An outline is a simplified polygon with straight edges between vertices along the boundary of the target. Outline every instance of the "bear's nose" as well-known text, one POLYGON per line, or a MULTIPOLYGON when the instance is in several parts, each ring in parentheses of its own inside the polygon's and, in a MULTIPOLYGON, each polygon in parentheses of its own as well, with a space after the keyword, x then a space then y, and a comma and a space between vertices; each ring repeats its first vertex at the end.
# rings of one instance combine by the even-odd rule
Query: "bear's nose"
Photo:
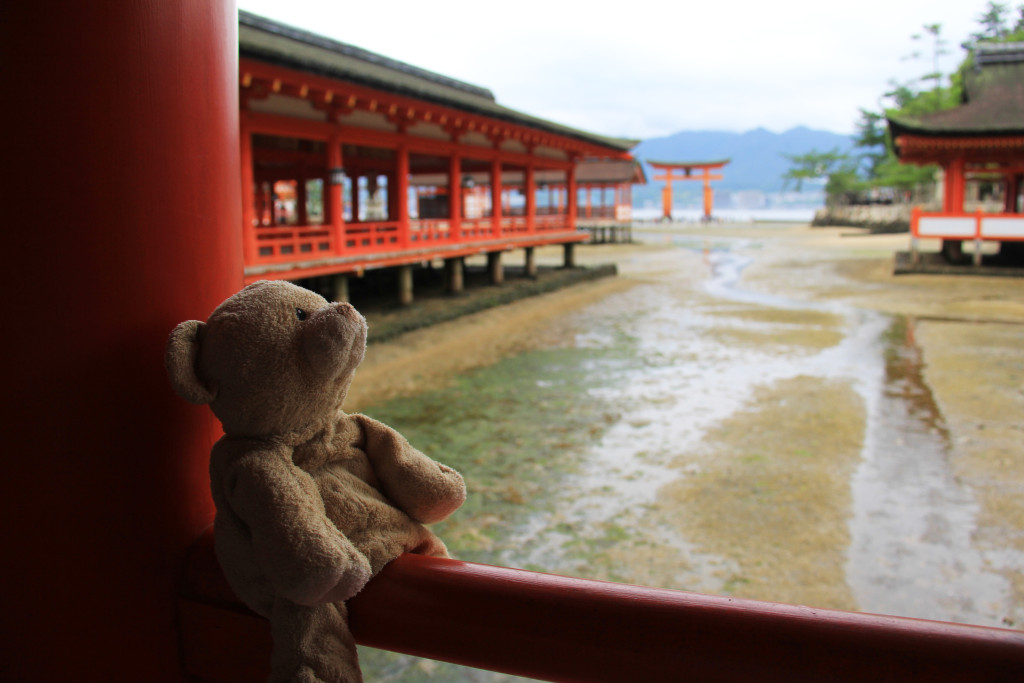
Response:
POLYGON ((351 319, 353 319, 358 315, 355 308, 349 302, 337 302, 333 304, 334 309, 344 317, 351 319))

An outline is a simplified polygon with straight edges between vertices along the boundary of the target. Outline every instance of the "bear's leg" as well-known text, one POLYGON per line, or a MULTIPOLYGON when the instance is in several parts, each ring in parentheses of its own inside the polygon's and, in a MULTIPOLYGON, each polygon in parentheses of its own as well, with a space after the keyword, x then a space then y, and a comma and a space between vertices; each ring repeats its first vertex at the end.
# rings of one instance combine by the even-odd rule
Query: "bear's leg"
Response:
POLYGON ((346 606, 341 602, 308 607, 279 598, 275 602, 270 619, 273 639, 272 667, 271 682, 332 683, 362 683, 354 639, 348 627, 346 606))

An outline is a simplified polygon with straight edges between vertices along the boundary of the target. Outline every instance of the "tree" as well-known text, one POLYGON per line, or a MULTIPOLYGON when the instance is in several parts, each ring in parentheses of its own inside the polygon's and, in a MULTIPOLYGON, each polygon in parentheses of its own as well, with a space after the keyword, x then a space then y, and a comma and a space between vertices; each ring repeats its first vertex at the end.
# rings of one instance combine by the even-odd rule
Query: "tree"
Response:
POLYGON ((812 152, 806 155, 788 156, 794 165, 783 177, 787 184, 792 180, 799 191, 804 180, 828 177, 825 188, 829 203, 841 202, 856 194, 875 188, 890 188, 906 191, 933 180, 936 166, 920 167, 899 163, 883 122, 885 118, 914 118, 960 105, 964 76, 973 65, 973 50, 979 42, 1024 41, 1024 3, 1016 7, 1017 16, 1012 28, 1009 23, 1011 9, 1008 4, 989 1, 984 12, 977 17, 980 28, 963 47, 968 53, 945 83, 946 75, 942 73, 939 62, 949 51, 939 23, 924 24, 922 32, 911 36, 915 49, 905 58, 927 60, 929 69, 923 75, 906 82, 890 81, 888 90, 881 98, 879 112, 861 108, 856 134, 853 139, 855 148, 862 150, 854 160, 835 151, 828 153, 812 152))
POLYGON ((1010 10, 1007 4, 989 1, 986 11, 976 18, 983 29, 970 35, 976 42, 1001 40, 1010 32, 1007 24, 1007 18, 1010 10))
MULTIPOLYGON (((950 53, 947 48, 948 42, 942 36, 942 23, 924 24, 924 33, 911 35, 913 41, 926 41, 930 35, 931 43, 931 71, 919 77, 921 81, 926 82, 931 81, 934 101, 936 109, 941 108, 941 83, 943 75, 939 67, 939 58, 950 53)), ((921 51, 914 51, 909 58, 922 58, 921 51)))
POLYGON ((861 108, 860 113, 861 119, 856 123, 857 133, 853 139, 854 146, 866 150, 860 154, 858 158, 862 166, 866 161, 866 166, 863 170, 869 178, 875 177, 879 166, 886 158, 888 154, 888 144, 887 133, 882 123, 884 118, 882 114, 861 108))
POLYGON ((801 192, 804 181, 827 178, 832 171, 841 164, 849 161, 849 157, 839 152, 838 147, 826 152, 820 152, 814 149, 805 154, 799 155, 784 154, 794 165, 782 176, 784 190, 792 181, 795 185, 795 191, 801 192))

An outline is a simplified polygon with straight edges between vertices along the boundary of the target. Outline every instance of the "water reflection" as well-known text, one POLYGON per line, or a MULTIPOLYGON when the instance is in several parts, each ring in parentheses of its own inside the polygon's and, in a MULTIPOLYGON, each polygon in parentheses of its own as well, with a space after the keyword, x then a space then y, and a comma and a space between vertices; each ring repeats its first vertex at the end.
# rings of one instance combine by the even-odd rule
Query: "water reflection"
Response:
POLYGON ((862 610, 1002 627, 1011 590, 1005 578, 993 572, 972 542, 978 507, 967 487, 956 480, 950 465, 950 439, 931 391, 923 379, 921 353, 914 340, 915 320, 896 319, 889 328, 885 364, 885 384, 873 407, 861 466, 852 482, 856 507, 851 524, 853 539, 847 573, 862 610))
MULTIPOLYGON (((487 483, 476 507, 470 505, 441 533, 458 557, 519 567, 711 593, 731 592, 739 575, 735 559, 708 552, 658 513, 660 490, 682 478, 701 476, 702 461, 694 455, 712 430, 749 406, 759 389, 804 376, 847 384, 863 402, 865 421, 861 462, 851 481, 850 547, 836 549, 854 599, 863 611, 1000 626, 1010 596, 1005 579, 995 573, 971 542, 978 510, 970 491, 951 474, 949 437, 922 372, 920 352, 913 340, 914 324, 836 302, 803 301, 743 286, 740 275, 763 254, 757 242, 718 240, 711 246, 698 241, 678 245, 676 268, 577 313, 570 322, 577 331, 572 349, 530 353, 460 380, 455 388, 368 411, 390 422, 443 461, 458 443, 466 442, 467 462, 457 464, 471 481, 487 483), (471 426, 452 415, 475 416, 471 426)), ((380 653, 368 653, 368 665, 399 672, 387 680, 419 680, 417 670, 431 680, 513 680, 509 678, 380 653)))

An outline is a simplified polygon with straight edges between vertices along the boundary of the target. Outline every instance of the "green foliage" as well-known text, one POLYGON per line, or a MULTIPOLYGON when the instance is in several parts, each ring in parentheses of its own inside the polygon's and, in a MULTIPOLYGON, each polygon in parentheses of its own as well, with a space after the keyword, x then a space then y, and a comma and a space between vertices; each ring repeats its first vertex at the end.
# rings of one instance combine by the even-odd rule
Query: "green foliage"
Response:
POLYGON ((932 181, 937 168, 936 166, 918 166, 900 163, 894 154, 890 154, 879 166, 876 177, 871 180, 871 187, 888 187, 903 190, 911 190, 918 186, 932 181))
POLYGON ((855 166, 848 164, 829 174, 825 189, 826 195, 831 203, 841 199, 848 200, 861 194, 870 189, 870 183, 861 177, 855 166))
POLYGON ((801 191, 804 181, 826 178, 834 168, 846 161, 849 157, 840 153, 838 147, 826 152, 820 152, 814 149, 805 154, 799 155, 784 154, 793 165, 782 177, 784 182, 783 187, 786 188, 793 181, 797 192, 801 191))
POLYGON ((896 156, 884 124, 886 118, 915 118, 961 105, 965 76, 973 65, 973 52, 978 43, 1024 41, 1024 4, 1017 5, 1014 23, 1010 25, 1011 11, 1009 4, 990 1, 977 19, 980 28, 963 47, 968 51, 956 70, 947 76, 940 71, 939 58, 950 53, 942 33, 942 25, 938 23, 924 24, 921 32, 910 37, 915 48, 905 59, 925 60, 930 68, 918 77, 906 82, 890 81, 889 90, 883 94, 881 112, 861 108, 853 145, 861 152, 854 157, 838 154, 838 150, 822 153, 815 151, 805 155, 787 155, 793 166, 783 177, 787 185, 792 181, 799 192, 805 180, 827 178, 825 189, 829 203, 845 202, 874 188, 889 188, 907 191, 933 180, 937 166, 922 167, 901 164, 896 156))
MULTIPOLYGON (((1010 11, 1008 4, 989 1, 987 9, 976 18, 981 27, 980 31, 971 34, 972 39, 976 42, 1005 40, 1007 36, 1011 31, 1007 23, 1008 16, 1010 11)), ((1021 22, 1019 18, 1015 29, 1021 27, 1021 22)), ((1024 15, 1024 8, 1017 9, 1024 15)))
MULTIPOLYGON (((884 126, 884 118, 882 114, 860 108, 860 119, 857 123, 857 133, 854 138, 854 146, 865 151, 858 156, 867 178, 872 178, 877 176, 878 167, 887 157, 891 153, 888 148, 888 136, 884 126)), ((843 174, 847 174, 849 169, 842 169, 843 174)), ((857 177, 857 169, 855 168, 852 173, 857 177)), ((847 186, 846 180, 837 182, 842 182, 843 186, 847 186)), ((826 192, 830 194, 828 190, 826 185, 826 192)), ((847 192, 852 190, 842 190, 847 192)))

